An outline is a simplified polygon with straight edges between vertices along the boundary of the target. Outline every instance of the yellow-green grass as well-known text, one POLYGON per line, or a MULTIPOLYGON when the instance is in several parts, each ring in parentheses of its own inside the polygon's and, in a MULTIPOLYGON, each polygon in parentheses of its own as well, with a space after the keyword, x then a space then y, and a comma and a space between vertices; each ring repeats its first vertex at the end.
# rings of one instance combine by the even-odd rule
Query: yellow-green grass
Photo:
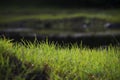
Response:
POLYGON ((75 8, 71 9, 65 9, 57 8, 59 9, 55 8, 31 8, 31 11, 28 7, 28 10, 27 8, 23 9, 23 8, 14 9, 13 7, 13 9, 9 8, 11 9, 6 9, 2 11, 1 10, 1 14, 3 11, 3 13, 9 12, 7 13, 9 14, 5 15, 2 14, 0 16, 0 23, 6 23, 11 22, 24 20, 29 19, 47 20, 58 19, 70 18, 79 17, 85 17, 89 19, 90 18, 96 18, 105 20, 111 22, 120 22, 120 9, 108 9, 104 10, 94 9, 73 9, 75 8), (24 13, 28 13, 29 14, 24 14, 24 13), (9 13, 10 11, 10 15, 9 13))
MULTIPOLYGON (((120 48, 118 47, 114 47, 110 46, 107 48, 106 49, 102 48, 94 49, 84 48, 80 45, 79 47, 75 45, 74 44, 71 48, 67 47, 63 47, 57 46, 54 44, 50 44, 46 41, 47 42, 33 42, 35 43, 27 42, 25 44, 24 40, 22 43, 13 43, 9 40, 4 39, 0 39, 0 76, 2 80, 10 80, 8 79, 12 77, 12 80, 25 80, 26 76, 33 71, 36 70, 45 71, 42 69, 45 69, 48 76, 47 79, 50 80, 119 80, 120 78, 120 48), (15 56, 12 58, 16 57, 19 61, 17 62, 21 61, 23 64, 23 66, 14 66, 17 65, 17 64, 13 63, 16 61, 13 60, 11 64, 11 56, 15 56), (22 71, 18 74, 14 74, 13 67, 17 68, 19 72, 20 67, 22 67, 22 71), (26 69, 26 66, 24 64, 27 64, 28 64, 26 69)), ((30 78, 33 80, 42 80, 40 79, 34 79, 36 75, 40 75, 37 73, 36 73, 30 78)), ((43 75, 46 75, 42 73, 40 73, 43 75)))

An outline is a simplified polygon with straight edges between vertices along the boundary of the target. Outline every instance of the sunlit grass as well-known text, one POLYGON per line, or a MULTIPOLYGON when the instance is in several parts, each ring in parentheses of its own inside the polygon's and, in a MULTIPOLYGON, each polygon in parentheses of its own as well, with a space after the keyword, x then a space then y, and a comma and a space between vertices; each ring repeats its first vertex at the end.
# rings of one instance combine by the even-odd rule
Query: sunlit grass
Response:
MULTIPOLYGON (((5 80, 9 80, 9 77, 14 77, 14 80, 25 80, 25 76, 27 75, 31 72, 37 69, 38 70, 43 71, 44 67, 48 66, 45 68, 48 73, 49 77, 47 77, 51 80, 119 80, 120 78, 120 48, 118 47, 114 47, 110 46, 107 48, 102 48, 94 49, 84 48, 80 45, 79 47, 74 45, 71 48, 67 47, 63 47, 57 46, 54 44, 50 44, 46 41, 47 42, 33 42, 35 43, 27 42, 17 43, 13 43, 9 40, 4 39, 0 39, 0 76, 2 80, 7 79, 5 80), (10 63, 10 55, 12 55, 14 56, 23 63, 23 66, 19 66, 18 69, 21 67, 23 67, 23 71, 22 71, 15 75, 14 74, 12 70, 12 65, 8 64, 10 63), (30 64, 29 66, 27 65, 27 69, 25 64, 30 64), (3 56, 6 55, 7 57, 3 56), (32 70, 31 68, 32 66, 32 70)), ((37 73, 34 76, 39 74, 37 73)), ((14 62, 10 64, 12 64, 15 62, 13 61, 14 62)), ((46 75, 44 74, 43 74, 41 75, 46 75)))

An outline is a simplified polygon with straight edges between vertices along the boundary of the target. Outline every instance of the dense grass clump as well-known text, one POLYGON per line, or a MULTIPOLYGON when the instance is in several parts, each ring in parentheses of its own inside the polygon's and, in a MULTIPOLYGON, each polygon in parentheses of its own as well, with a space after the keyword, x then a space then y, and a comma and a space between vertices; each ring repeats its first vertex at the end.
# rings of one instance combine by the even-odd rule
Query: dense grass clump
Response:
POLYGON ((13 43, 9 40, 4 39, 0 39, 0 79, 3 80, 119 80, 120 78, 120 48, 118 47, 112 47, 110 46, 106 49, 98 48, 100 49, 92 49, 74 46, 72 46, 72 48, 65 47, 65 48, 58 46, 57 46, 53 44, 49 44, 48 42, 34 43, 26 42, 28 43, 22 42, 24 43, 13 43))

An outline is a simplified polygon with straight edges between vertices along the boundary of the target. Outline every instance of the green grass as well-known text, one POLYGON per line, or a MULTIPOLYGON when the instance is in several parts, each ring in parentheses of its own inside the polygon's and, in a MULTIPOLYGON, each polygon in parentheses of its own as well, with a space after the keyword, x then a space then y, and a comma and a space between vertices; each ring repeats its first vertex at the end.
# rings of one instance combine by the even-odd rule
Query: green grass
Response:
POLYGON ((104 10, 94 9, 70 9, 54 8, 29 8, 31 7, 27 8, 16 8, 12 7, 14 8, 10 8, 2 9, 2 7, 0 12, 3 13, 4 14, 1 14, 0 15, 0 23, 7 23, 11 22, 24 20, 29 19, 38 19, 42 20, 61 19, 67 18, 80 17, 85 17, 89 19, 90 18, 96 18, 106 20, 112 22, 120 22, 120 9, 108 9, 104 10), (4 13, 8 13, 6 16, 4 13), (28 14, 23 14, 26 13, 28 14))
POLYGON ((120 48, 118 47, 114 47, 110 46, 106 49, 99 48, 97 49, 92 49, 80 47, 73 45, 72 48, 64 47, 57 46, 53 44, 49 44, 46 40, 46 42, 35 42, 33 43, 29 42, 17 43, 13 43, 9 40, 4 39, 0 39, 0 76, 1 80, 31 80, 29 79, 36 80, 119 80, 120 78, 120 48))

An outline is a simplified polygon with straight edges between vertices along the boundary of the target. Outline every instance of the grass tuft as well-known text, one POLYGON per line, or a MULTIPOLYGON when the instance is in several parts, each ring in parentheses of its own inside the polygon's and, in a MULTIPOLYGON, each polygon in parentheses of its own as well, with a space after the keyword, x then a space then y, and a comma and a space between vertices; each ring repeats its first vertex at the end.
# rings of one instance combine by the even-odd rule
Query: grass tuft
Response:
POLYGON ((12 43, 11 40, 1 39, 0 40, 0 78, 3 80, 119 80, 120 78, 120 49, 119 47, 115 47, 109 46, 108 48, 102 49, 103 48, 96 49, 82 48, 84 47, 74 46, 73 44, 72 48, 65 47, 65 48, 60 47, 53 44, 49 44, 48 42, 32 43, 28 42, 27 44, 25 43, 12 43))

